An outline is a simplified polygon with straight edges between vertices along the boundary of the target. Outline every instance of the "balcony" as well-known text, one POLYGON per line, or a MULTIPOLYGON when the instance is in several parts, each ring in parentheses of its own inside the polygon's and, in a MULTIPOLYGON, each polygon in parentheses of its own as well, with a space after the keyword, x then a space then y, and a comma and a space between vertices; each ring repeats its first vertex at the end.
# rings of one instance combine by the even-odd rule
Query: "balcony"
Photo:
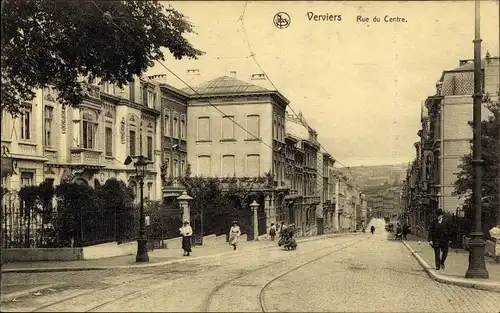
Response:
POLYGON ((81 164, 93 166, 99 166, 104 167, 104 163, 102 157, 102 153, 101 151, 97 151, 80 148, 72 148, 71 151, 70 163, 77 164, 81 164))
POLYGON ((18 147, 19 154, 33 156, 37 155, 36 154, 36 144, 32 143, 19 142, 18 147))

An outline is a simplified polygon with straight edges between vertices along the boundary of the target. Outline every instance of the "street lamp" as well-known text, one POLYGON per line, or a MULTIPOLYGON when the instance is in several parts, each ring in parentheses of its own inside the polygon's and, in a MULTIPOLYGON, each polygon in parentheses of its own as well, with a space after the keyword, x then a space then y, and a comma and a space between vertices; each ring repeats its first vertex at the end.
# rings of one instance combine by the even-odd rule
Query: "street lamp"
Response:
MULTIPOLYGON (((149 262, 149 258, 147 248, 147 242, 145 225, 144 204, 144 197, 143 193, 144 185, 144 178, 147 173, 147 167, 151 162, 147 161, 146 157, 141 155, 134 158, 138 159, 134 164, 136 171, 136 178, 139 178, 140 190, 140 219, 139 238, 137 239, 138 245, 137 247, 136 262, 149 262)), ((129 155, 123 164, 128 165, 132 163, 132 157, 129 155)))
POLYGON ((481 278, 485 279, 489 278, 489 274, 486 268, 485 259, 485 242, 483 237, 481 216, 482 204, 481 186, 482 178, 482 161, 481 140, 482 136, 481 127, 482 120, 481 113, 482 109, 481 58, 480 20, 480 0, 475 0, 475 29, 474 50, 474 84, 473 105, 473 158, 472 162, 475 170, 475 184, 473 192, 473 201, 475 208, 475 225, 474 229, 470 234, 470 240, 469 265, 465 277, 468 278, 481 278))
POLYGON ((250 205, 251 209, 253 213, 253 227, 254 241, 258 241, 258 210, 259 204, 254 200, 250 205))

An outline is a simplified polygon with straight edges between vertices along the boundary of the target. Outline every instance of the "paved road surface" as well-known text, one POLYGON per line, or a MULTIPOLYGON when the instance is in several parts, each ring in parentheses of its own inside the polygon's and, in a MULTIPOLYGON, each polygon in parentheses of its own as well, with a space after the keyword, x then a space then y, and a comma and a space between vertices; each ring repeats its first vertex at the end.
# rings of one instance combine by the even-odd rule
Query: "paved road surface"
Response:
MULTIPOLYGON (((230 256, 196 261, 155 268, 143 269, 71 273, 61 273, 57 275, 73 275, 73 282, 66 287, 2 305, 2 312, 23 311, 93 311, 97 312, 112 311, 164 311, 187 312, 199 311, 222 312, 276 311, 293 312, 339 312, 500 312, 500 295, 496 293, 441 284, 430 279, 402 243, 388 239, 379 227, 376 234, 355 234, 346 236, 301 243, 296 251, 286 251, 276 248, 251 252, 237 251, 230 256)), ((21 279, 29 279, 28 275, 21 279)))

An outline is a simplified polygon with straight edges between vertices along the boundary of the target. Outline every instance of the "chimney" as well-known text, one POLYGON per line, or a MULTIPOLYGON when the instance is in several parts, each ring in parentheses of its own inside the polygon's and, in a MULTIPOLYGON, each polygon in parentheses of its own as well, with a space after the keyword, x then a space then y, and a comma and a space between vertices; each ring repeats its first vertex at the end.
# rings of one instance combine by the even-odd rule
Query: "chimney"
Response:
POLYGON ((199 69, 188 69, 187 72, 187 74, 191 76, 195 76, 200 75, 200 73, 199 69))
POLYGON ((251 80, 265 80, 266 78, 265 74, 261 73, 257 74, 252 74, 251 76, 251 80))
POLYGON ((236 78, 236 71, 230 71, 230 76, 234 78, 236 78))

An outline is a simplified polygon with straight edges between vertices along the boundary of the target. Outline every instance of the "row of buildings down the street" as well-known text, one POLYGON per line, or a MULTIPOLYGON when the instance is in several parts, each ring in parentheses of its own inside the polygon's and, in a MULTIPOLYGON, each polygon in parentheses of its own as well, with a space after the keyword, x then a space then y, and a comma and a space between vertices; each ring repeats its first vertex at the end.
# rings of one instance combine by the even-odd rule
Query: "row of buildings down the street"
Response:
MULTIPOLYGON (((452 70, 443 71, 440 79, 436 84, 436 93, 426 98, 422 105, 421 116, 421 128, 418 132, 419 140, 414 143, 415 151, 415 158, 409 166, 404 187, 403 203, 406 219, 417 232, 424 235, 436 209, 440 208, 449 214, 463 217, 464 213, 462 207, 464 199, 453 194, 454 186, 462 157, 471 152, 472 127, 467 123, 472 120, 473 100, 471 96, 474 88, 473 75, 473 60, 459 60, 459 67, 452 70)), ((499 57, 490 57, 488 52, 486 57, 481 61, 483 94, 489 94, 493 101, 496 101, 499 79, 499 57)), ((484 120, 490 112, 486 108, 482 110, 484 120)))
MULTIPOLYGON (((350 230, 366 222, 366 202, 358 186, 335 168, 335 158, 321 149, 316 131, 309 126, 302 115, 296 116, 287 113, 289 101, 279 92, 227 76, 220 77, 198 85, 193 89, 178 89, 164 82, 161 75, 138 79, 121 89, 109 84, 87 84, 87 96, 79 108, 64 107, 57 102, 56 92, 52 88, 40 89, 32 102, 23 104, 22 115, 14 119, 8 112, 2 112, 1 140, 15 162, 15 172, 2 176, 2 186, 16 190, 27 185, 37 185, 44 181, 50 181, 57 185, 65 177, 71 177, 75 182, 92 186, 103 184, 112 176, 125 181, 138 193, 135 171, 132 165, 123 165, 127 155, 145 155, 151 162, 145 182, 144 196, 151 200, 169 199, 179 196, 183 189, 178 180, 184 174, 189 163, 193 175, 246 178, 259 177, 270 172, 274 178, 274 188, 266 189, 259 210, 259 234, 266 233, 271 222, 287 221, 299 226, 299 235, 304 236, 339 230, 350 230)), ((263 78, 262 73, 249 78, 253 82, 263 78)))

